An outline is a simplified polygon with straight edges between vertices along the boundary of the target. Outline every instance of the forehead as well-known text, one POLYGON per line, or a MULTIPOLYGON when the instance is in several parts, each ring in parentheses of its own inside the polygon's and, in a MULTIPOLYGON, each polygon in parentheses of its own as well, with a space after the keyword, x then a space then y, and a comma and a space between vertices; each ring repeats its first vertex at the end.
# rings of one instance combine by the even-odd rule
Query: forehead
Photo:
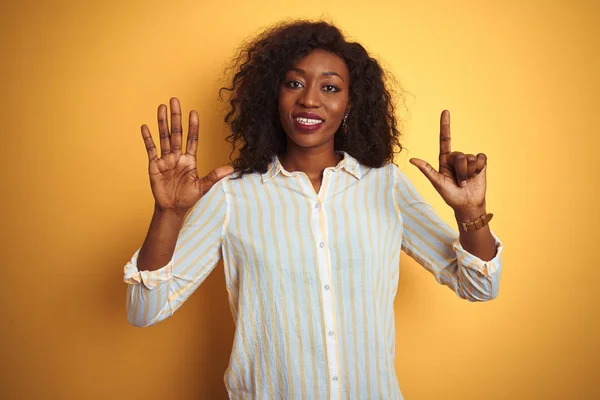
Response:
POLYGON ((322 49, 316 49, 300 59, 294 64, 294 68, 303 70, 308 74, 313 74, 317 75, 326 72, 336 72, 344 78, 349 75, 349 71, 345 61, 340 56, 322 49))

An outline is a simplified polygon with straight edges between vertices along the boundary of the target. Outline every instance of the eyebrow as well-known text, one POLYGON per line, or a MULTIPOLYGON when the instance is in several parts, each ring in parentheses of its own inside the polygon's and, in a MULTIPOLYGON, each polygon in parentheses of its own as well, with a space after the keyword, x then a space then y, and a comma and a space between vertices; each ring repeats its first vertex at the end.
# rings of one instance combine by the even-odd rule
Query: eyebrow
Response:
MULTIPOLYGON (((338 76, 343 82, 344 80, 337 72, 331 71, 327 71, 320 74, 323 76, 338 76)), ((293 71, 294 71, 305 74, 305 70, 295 67, 290 69, 293 71)))

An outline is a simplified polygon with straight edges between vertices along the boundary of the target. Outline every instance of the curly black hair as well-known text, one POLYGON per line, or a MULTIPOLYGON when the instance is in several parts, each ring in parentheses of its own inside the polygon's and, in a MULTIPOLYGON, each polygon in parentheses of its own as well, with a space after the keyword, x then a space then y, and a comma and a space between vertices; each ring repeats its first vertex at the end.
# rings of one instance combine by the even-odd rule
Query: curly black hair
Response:
POLYGON ((237 149, 240 155, 231 161, 240 178, 247 173, 257 172, 265 173, 274 156, 286 152, 287 138, 280 121, 277 104, 280 87, 288 70, 300 59, 315 49, 322 49, 340 56, 346 63, 350 72, 349 99, 351 110, 347 119, 347 134, 342 134, 340 128, 334 138, 335 151, 345 151, 364 165, 377 168, 388 162, 393 162, 394 154, 401 151, 399 125, 396 119, 392 93, 386 84, 393 80, 359 43, 346 41, 341 31, 333 25, 324 21, 295 20, 291 22, 282 22, 261 32, 251 41, 243 45, 233 60, 229 70, 234 71, 231 86, 219 89, 220 99, 223 90, 229 91, 229 110, 225 117, 225 122, 230 125, 231 132, 227 139, 232 145, 231 158, 237 149))

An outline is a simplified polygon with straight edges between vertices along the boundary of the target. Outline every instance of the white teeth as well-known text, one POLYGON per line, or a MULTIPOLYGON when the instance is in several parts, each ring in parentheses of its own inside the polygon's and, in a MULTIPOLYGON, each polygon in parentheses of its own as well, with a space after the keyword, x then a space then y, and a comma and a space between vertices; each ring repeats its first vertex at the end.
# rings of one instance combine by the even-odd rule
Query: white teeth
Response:
POLYGON ((322 120, 316 119, 312 119, 300 117, 296 117, 295 120, 296 120, 302 124, 307 125, 314 125, 323 122, 322 120))

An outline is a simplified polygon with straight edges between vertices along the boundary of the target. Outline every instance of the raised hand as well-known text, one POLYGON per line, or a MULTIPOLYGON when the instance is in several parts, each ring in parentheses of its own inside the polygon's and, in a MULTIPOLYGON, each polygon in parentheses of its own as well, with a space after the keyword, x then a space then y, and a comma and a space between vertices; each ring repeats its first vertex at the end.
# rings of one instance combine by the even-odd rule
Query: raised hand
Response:
POLYGON ((159 211, 172 210, 183 214, 189 209, 217 182, 224 177, 234 172, 232 166, 226 166, 215 169, 206 176, 201 178, 198 176, 196 154, 198 143, 198 115, 196 111, 192 110, 189 115, 189 127, 185 153, 182 152, 182 141, 181 108, 177 98, 171 98, 170 102, 171 114, 171 129, 169 130, 166 105, 162 104, 158 107, 158 124, 161 150, 160 159, 148 127, 144 124, 141 128, 142 135, 149 158, 149 174, 152 192, 155 199, 155 206, 159 211))
POLYGON ((475 155, 451 151, 450 113, 447 109, 441 113, 440 130, 439 171, 436 171, 428 162, 415 158, 410 159, 411 163, 419 168, 432 184, 447 204, 457 212, 463 214, 470 210, 485 210, 487 156, 482 153, 475 155))

